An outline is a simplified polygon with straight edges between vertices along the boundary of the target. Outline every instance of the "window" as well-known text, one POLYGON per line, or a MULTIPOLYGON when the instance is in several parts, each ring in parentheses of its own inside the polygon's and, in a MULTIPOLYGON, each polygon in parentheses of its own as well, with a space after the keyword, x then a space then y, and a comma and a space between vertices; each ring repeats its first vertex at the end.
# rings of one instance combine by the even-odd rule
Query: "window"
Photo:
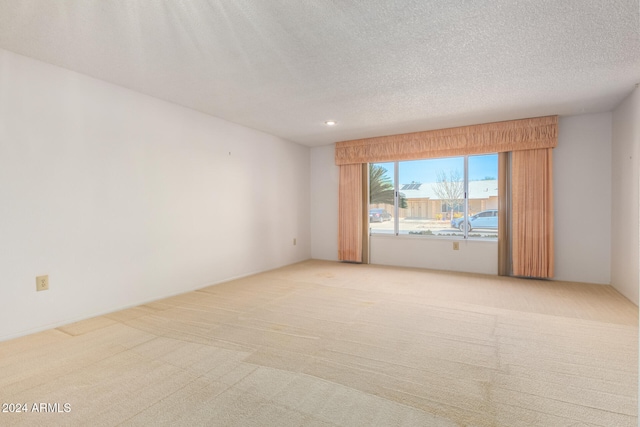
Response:
POLYGON ((369 221, 371 233, 394 234, 395 226, 394 228, 396 214, 395 211, 395 195, 396 191, 395 176, 396 165, 394 161, 386 163, 372 163, 369 167, 369 187, 370 193, 369 202, 369 221))
POLYGON ((468 237, 476 238, 497 239, 498 233, 498 154, 491 154, 489 155, 468 156, 468 215, 467 228, 468 237))
POLYGON ((458 212, 463 212, 464 208, 464 204, 461 202, 454 203, 452 204, 445 202, 443 202, 441 208, 441 212, 443 213, 447 213, 451 211, 458 212))
POLYGON ((464 212, 464 157, 430 159, 398 162, 399 184, 402 189, 399 198, 399 221, 398 234, 439 235, 463 234, 458 230, 452 230, 448 223, 453 216, 462 216, 464 212))
POLYGON ((381 163, 370 164, 370 210, 369 215, 371 234, 419 235, 430 236, 496 239, 498 231, 497 223, 498 195, 498 154, 470 156, 381 163))

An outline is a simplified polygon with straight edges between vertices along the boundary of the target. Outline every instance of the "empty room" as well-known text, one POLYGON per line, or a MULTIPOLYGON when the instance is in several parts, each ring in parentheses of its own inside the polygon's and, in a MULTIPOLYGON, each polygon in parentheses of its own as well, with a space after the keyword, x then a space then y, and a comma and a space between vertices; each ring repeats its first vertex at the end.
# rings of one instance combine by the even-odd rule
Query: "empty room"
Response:
POLYGON ((640 8, 639 0, 355 1, 185 1, 19 0, 0 4, 0 426, 588 426, 638 426, 638 294, 640 287, 640 8))

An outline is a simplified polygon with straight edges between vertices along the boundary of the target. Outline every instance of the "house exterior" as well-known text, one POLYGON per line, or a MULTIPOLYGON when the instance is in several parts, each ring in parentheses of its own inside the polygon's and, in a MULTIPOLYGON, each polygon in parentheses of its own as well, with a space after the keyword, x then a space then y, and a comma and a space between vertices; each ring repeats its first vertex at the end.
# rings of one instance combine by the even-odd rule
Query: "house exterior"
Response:
MULTIPOLYGON (((460 216, 464 209, 462 202, 451 207, 437 193, 437 183, 413 183, 399 185, 400 192, 406 199, 407 207, 399 209, 399 217, 406 219, 429 219, 438 220, 451 219, 452 209, 454 216, 460 216)), ((469 211, 470 215, 489 209, 498 209, 498 180, 481 180, 479 181, 469 181, 469 211)), ((381 204, 372 204, 371 208, 383 208, 393 215, 393 205, 381 204)))

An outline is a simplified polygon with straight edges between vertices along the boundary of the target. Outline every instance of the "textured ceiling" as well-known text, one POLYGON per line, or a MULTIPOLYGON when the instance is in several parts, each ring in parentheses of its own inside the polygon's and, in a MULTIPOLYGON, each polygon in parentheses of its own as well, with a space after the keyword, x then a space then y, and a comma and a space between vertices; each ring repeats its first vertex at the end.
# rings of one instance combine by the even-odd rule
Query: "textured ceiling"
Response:
POLYGON ((344 140, 551 114, 566 115, 610 110, 640 82, 640 8, 638 0, 396 0, 343 1, 335 0, 111 0, 0 0, 0 47, 310 146, 344 140), (337 119, 338 125, 329 129, 322 122, 337 119))

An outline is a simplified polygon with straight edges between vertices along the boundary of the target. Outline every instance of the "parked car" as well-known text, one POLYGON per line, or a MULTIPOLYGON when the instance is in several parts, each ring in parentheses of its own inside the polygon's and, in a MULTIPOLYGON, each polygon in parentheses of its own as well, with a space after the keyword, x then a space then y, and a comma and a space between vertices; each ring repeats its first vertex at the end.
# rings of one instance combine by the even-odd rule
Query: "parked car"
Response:
POLYGON ((391 215, 384 209, 370 209, 369 212, 369 221, 372 222, 381 222, 391 220, 391 215))
MULTIPOLYGON (((468 230, 477 229, 498 229, 498 210, 485 210, 469 217, 467 223, 468 230)), ((459 229, 463 232, 465 223, 463 217, 459 218, 456 218, 451 221, 451 227, 459 229)))

